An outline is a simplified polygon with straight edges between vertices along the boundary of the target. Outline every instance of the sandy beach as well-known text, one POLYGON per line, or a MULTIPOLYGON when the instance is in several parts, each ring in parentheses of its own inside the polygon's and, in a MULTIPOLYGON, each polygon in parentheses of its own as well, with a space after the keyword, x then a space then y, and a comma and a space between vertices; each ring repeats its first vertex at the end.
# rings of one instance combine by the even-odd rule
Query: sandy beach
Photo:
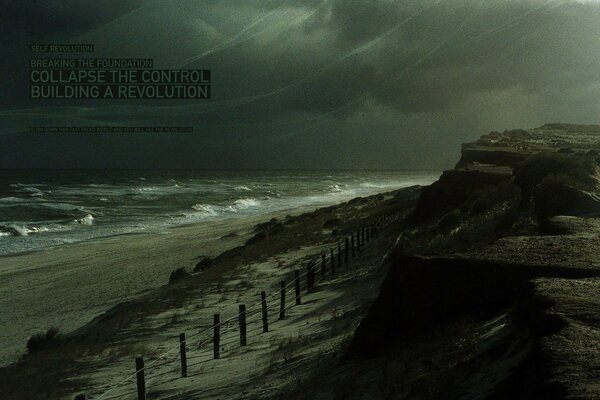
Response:
POLYGON ((54 327, 66 333, 81 326, 111 307, 167 283, 171 272, 176 268, 183 267, 191 270, 198 260, 204 256, 213 257, 227 250, 244 243, 254 225, 274 217, 281 217, 289 213, 302 213, 302 208, 283 212, 199 223, 194 225, 174 228, 159 234, 126 235, 61 246, 23 254, 0 257, 0 308, 2 312, 2 330, 0 334, 0 365, 6 365, 17 360, 26 350, 25 343, 32 334, 54 327))
MULTIPOLYGON (((277 386, 286 387, 298 383, 289 374, 299 366, 289 362, 292 358, 303 364, 321 365, 324 353, 338 354, 378 293, 378 287, 385 274, 382 261, 396 237, 382 229, 380 238, 353 257, 350 265, 340 264, 335 276, 330 268, 325 278, 318 269, 318 287, 303 297, 301 307, 294 308, 293 285, 287 288, 290 308, 285 321, 278 321, 278 289, 281 278, 291 283, 294 269, 305 271, 308 260, 318 260, 360 227, 373 224, 391 212, 405 213, 418 195, 418 188, 400 190, 405 194, 397 199, 394 194, 378 195, 308 212, 301 210, 171 229, 169 233, 116 237, 4 258, 1 266, 2 280, 11 282, 3 290, 0 306, 10 309, 10 329, 1 341, 9 350, 4 355, 4 361, 13 360, 23 352, 27 338, 33 333, 55 326, 63 333, 60 346, 25 356, 17 364, 4 368, 0 385, 9 398, 42 398, 72 399, 77 393, 85 393, 91 398, 129 398, 132 382, 119 383, 132 373, 132 359, 142 354, 155 369, 148 368, 148 390, 169 398, 208 398, 246 394, 260 386, 255 383, 258 374, 273 374, 273 390, 256 395, 270 395, 277 386), (187 332, 190 357, 190 380, 177 380, 178 361, 171 350, 180 332, 187 332), (216 311, 226 318, 221 346, 224 358, 213 364, 207 333, 216 311), (267 291, 271 329, 267 335, 260 335, 261 326, 255 313, 261 289, 267 291), (240 349, 235 317, 239 303, 248 304, 248 346, 240 349), (192 271, 197 261, 205 256, 214 257, 213 266, 168 285, 170 272, 179 267, 192 271), (34 370, 43 371, 32 386, 19 384, 34 370), (198 378, 205 389, 200 395, 197 391, 198 378), (34 301, 42 295, 47 297, 47 302, 34 301)), ((301 275, 302 291, 306 290, 305 273, 301 275)), ((309 367, 304 378, 312 379, 309 367)))

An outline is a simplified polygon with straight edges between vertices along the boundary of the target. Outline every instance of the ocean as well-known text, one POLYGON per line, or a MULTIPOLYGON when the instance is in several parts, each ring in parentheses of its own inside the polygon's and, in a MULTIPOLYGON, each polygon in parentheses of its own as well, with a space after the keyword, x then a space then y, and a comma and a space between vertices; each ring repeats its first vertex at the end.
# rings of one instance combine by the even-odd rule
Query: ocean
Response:
POLYGON ((320 207, 343 202, 356 197, 370 195, 413 185, 427 185, 439 178, 440 172, 372 171, 254 171, 250 172, 186 171, 143 171, 47 170, 1 170, 0 175, 0 255, 14 254, 65 244, 118 235, 165 231, 172 227, 212 220, 296 209, 300 207, 320 207))

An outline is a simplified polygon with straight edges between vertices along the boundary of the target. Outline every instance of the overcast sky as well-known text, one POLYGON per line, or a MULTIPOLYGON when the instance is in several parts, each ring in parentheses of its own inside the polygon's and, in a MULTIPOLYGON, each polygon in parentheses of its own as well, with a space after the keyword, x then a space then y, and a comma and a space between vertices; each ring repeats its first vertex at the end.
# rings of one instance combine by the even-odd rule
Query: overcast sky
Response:
POLYGON ((202 0, 0 0, 1 65, 0 96, 0 167, 149 167, 234 169, 249 168, 370 168, 439 169, 450 167, 459 159, 460 145, 492 130, 535 127, 550 122, 600 123, 600 2, 590 1, 490 0, 232 0, 224 1, 202 0), (158 68, 207 68, 212 70, 212 99, 208 101, 147 102, 85 101, 29 101, 28 82, 28 61, 33 55, 27 45, 34 43, 94 43, 96 58, 153 58, 158 68), (28 134, 28 126, 110 125, 194 125, 194 134, 28 134))

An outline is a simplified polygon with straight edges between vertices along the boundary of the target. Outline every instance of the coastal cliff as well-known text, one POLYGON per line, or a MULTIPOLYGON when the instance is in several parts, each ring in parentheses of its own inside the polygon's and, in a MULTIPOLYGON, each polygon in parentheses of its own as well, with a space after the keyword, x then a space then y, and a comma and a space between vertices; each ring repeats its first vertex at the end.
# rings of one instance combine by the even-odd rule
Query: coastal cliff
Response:
POLYGON ((550 229, 549 219, 557 215, 588 216, 600 212, 598 192, 598 174, 600 139, 600 126, 551 124, 529 130, 517 130, 490 133, 473 142, 462 145, 462 156, 455 168, 444 172, 438 181, 424 189, 410 220, 412 229, 402 231, 402 242, 410 253, 456 251, 490 242, 504 236, 542 234, 550 229))
POLYGON ((550 124, 535 129, 492 132, 462 146, 462 156, 454 169, 444 172, 438 181, 424 189, 411 216, 399 224, 399 240, 388 259, 389 270, 379 296, 358 328, 346 354, 346 367, 356 377, 349 392, 391 399, 588 399, 597 398, 600 392, 600 354, 596 346, 600 330, 598 290, 600 269, 598 179, 600 126, 550 124))

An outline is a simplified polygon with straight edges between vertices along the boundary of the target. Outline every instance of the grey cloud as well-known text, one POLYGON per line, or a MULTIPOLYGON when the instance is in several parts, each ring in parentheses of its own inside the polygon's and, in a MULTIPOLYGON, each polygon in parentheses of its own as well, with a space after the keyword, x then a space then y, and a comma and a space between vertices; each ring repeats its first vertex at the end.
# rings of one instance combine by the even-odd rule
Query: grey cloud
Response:
POLYGON ((46 35, 79 33, 91 29, 141 5, 141 0, 103 0, 91 1, 69 0, 1 0, 0 5, 1 12, 0 21, 8 29, 22 30, 36 34, 42 34, 46 35))

